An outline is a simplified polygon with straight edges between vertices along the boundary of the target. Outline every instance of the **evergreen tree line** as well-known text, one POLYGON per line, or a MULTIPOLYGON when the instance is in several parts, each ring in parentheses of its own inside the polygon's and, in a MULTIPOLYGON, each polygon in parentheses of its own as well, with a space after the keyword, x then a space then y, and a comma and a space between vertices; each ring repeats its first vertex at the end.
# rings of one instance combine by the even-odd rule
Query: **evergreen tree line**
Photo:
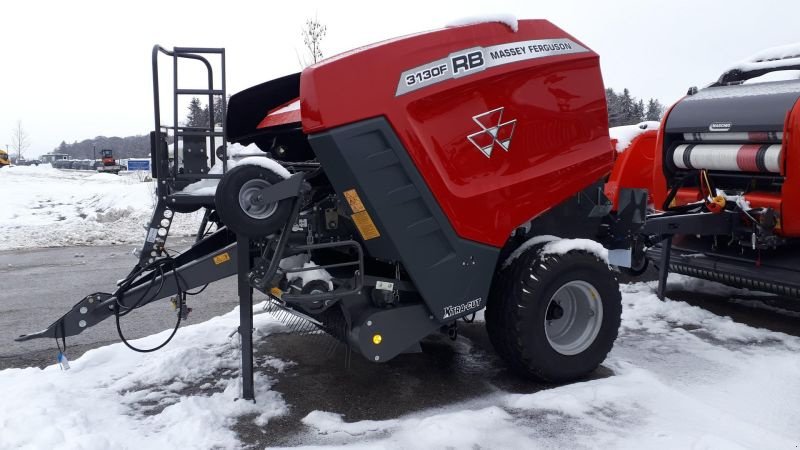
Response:
POLYGON ((651 98, 646 102, 631 95, 630 91, 626 87, 622 92, 618 93, 611 88, 606 88, 606 95, 607 105, 609 116, 609 126, 613 127, 617 126, 637 124, 643 121, 659 121, 664 113, 665 108, 657 99, 651 98))
MULTIPOLYGON (((202 104, 199 98, 193 97, 190 102, 188 109, 185 125, 191 127, 202 127, 207 128, 210 122, 209 111, 209 104, 202 104)), ((223 115, 223 105, 221 96, 214 96, 213 110, 214 112, 214 120, 215 124, 221 124, 224 118, 223 115)))
MULTIPOLYGON (((99 150, 107 148, 112 149, 117 159, 148 157, 150 148, 149 135, 138 135, 126 137, 109 137, 101 136, 70 144, 63 141, 53 152, 69 154, 73 159, 92 159, 95 147, 99 158, 99 150)), ((664 113, 664 107, 657 99, 651 98, 646 102, 631 95, 627 88, 618 94, 611 88, 606 88, 606 94, 610 126, 632 125, 647 120, 659 121, 664 113)), ((209 107, 195 97, 190 101, 184 125, 195 127, 207 127, 209 123, 209 107)), ((219 126, 223 120, 221 98, 217 97, 214 101, 214 115, 215 123, 219 126)))
POLYGON ((60 145, 52 151, 56 153, 62 153, 70 155, 71 159, 92 159, 93 157, 100 158, 100 149, 112 149, 116 159, 135 158, 143 158, 148 157, 150 148, 150 141, 148 135, 136 135, 138 136, 120 137, 114 137, 98 136, 92 139, 87 139, 80 142, 76 141, 71 144, 62 141, 60 145))
MULTIPOLYGON (((139 158, 148 157, 150 150, 149 134, 125 137, 109 137, 101 136, 69 144, 64 141, 52 152, 67 154, 73 159, 91 159, 95 156, 100 159, 100 149, 112 149, 116 159, 139 158)), ((194 97, 190 102, 185 120, 183 125, 193 127, 207 127, 210 122, 208 105, 201 102, 199 98, 194 97)), ((220 96, 216 96, 214 100, 214 121, 219 127, 224 118, 222 113, 223 107, 220 96)))

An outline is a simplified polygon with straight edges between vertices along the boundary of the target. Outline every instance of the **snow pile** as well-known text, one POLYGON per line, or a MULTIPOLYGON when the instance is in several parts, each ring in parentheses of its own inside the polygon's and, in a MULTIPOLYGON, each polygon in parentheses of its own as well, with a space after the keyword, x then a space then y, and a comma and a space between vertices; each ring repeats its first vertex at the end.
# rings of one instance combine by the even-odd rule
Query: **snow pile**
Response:
POLYGON ((609 134, 612 139, 617 139, 616 150, 619 153, 624 152, 630 145, 635 138, 646 131, 654 130, 658 130, 660 126, 660 122, 656 121, 647 121, 634 125, 628 125, 609 128, 609 134))
POLYGON ((229 159, 237 160, 241 159, 245 157, 254 156, 263 156, 266 154, 255 144, 251 144, 246 146, 236 143, 232 143, 227 146, 227 152, 229 159))
POLYGON ((561 254, 565 254, 571 251, 576 250, 583 251, 595 255, 599 258, 608 263, 608 250, 599 243, 589 239, 564 239, 551 235, 539 235, 531 238, 515 249, 503 263, 502 268, 508 267, 520 256, 529 249, 540 244, 544 244, 539 252, 540 255, 561 254))
MULTIPOLYGON (((123 173, 119 176, 80 171, 66 171, 55 169, 47 165, 34 166, 19 166, 4 168, 0 174, 0 190, 3 194, 3 206, 0 210, 0 227, 3 231, 3 250, 22 248, 79 245, 140 244, 146 235, 143 227, 149 220, 155 203, 153 182, 141 182, 136 173, 123 173)), ((170 231, 173 236, 194 234, 200 221, 199 214, 177 214, 170 231)))
MULTIPOLYGON (((291 175, 286 168, 276 161, 265 157, 265 154, 254 144, 243 146, 239 144, 231 144, 228 148, 229 159, 227 165, 228 170, 240 165, 255 165, 263 167, 272 171, 284 178, 288 178, 291 175)), ((200 196, 214 195, 220 179, 204 179, 186 186, 181 192, 185 194, 200 196)), ((222 174, 222 164, 215 164, 209 171, 210 174, 222 174)))
POLYGON ((800 58, 800 43, 794 43, 765 49, 764 49, 756 53, 746 60, 753 62, 761 62, 792 58, 800 58))
POLYGON ((389 420, 379 421, 367 420, 350 423, 345 422, 340 414, 318 411, 313 411, 301 420, 304 424, 314 428, 321 434, 338 433, 343 433, 355 436, 377 431, 399 425, 401 421, 395 420, 389 420))
POLYGON ((783 334, 750 327, 681 302, 659 301, 653 292, 656 283, 639 283, 623 286, 623 315, 619 338, 604 366, 614 373, 609 377, 557 387, 528 394, 511 394, 500 391, 472 401, 385 421, 346 422, 340 415, 315 411, 302 420, 309 428, 308 434, 320 443, 340 444, 344 435, 352 443, 351 434, 359 438, 347 448, 647 448, 663 449, 684 448, 794 448, 799 436, 795 426, 800 416, 794 402, 785 400, 800 397, 800 363, 795 355, 800 348, 800 339, 783 334))
POLYGON ((544 245, 541 251, 541 255, 562 255, 575 250, 593 254, 604 261, 608 263, 608 250, 599 243, 593 240, 587 239, 558 239, 560 240, 551 241, 544 245))
POLYGON ((559 237, 551 235, 538 235, 540 236, 535 236, 529 239, 512 252, 507 259, 503 262, 502 268, 508 267, 510 265, 520 256, 526 251, 531 248, 537 245, 548 242, 561 239, 559 237))
MULTIPOLYGON (((4 202, 0 212, 0 227, 4 235, 2 250, 25 248, 82 245, 141 244, 145 237, 144 227, 149 221, 155 205, 155 183, 151 181, 140 181, 140 175, 134 172, 123 172, 119 175, 81 171, 67 171, 55 169, 48 165, 34 166, 18 166, 3 168, 0 174, 0 191, 3 195, 4 202)), ((235 159, 229 161, 228 168, 244 164, 260 165, 288 178, 291 174, 278 163, 263 156, 264 154, 253 145, 245 147, 235 144, 229 146, 235 159)), ((195 234, 202 217, 202 211, 190 214, 177 214, 170 230, 170 236, 190 236, 195 234)), ((219 179, 199 181, 188 186, 183 192, 193 195, 214 195, 219 179)), ((222 164, 215 164, 210 173, 221 173, 222 164)))
MULTIPOLYGON (((263 426, 272 418, 286 413, 287 407, 280 395, 269 389, 274 381, 262 373, 255 379, 256 403, 237 399, 241 391, 239 376, 239 345, 236 337, 228 337, 238 326, 238 309, 201 324, 184 327, 163 350, 149 354, 134 353, 119 343, 90 351, 72 362, 70 371, 61 371, 56 365, 45 368, 9 369, 0 371, 0 397, 4 400, 0 412, 0 448, 240 448, 241 444, 231 427, 244 415, 253 416, 257 425, 263 426)), ((282 330, 283 326, 265 313, 254 318, 257 337, 282 330)), ((138 347, 151 347, 163 341, 171 331, 166 331, 134 342, 138 347)), ((284 366, 284 362, 276 361, 267 365, 284 366)))
POLYGON ((746 80, 743 84, 753 84, 769 82, 785 81, 789 81, 796 80, 800 79, 800 70, 781 70, 783 71, 770 72, 763 75, 746 80))
POLYGON ((446 27, 450 28, 477 24, 497 22, 505 25, 514 32, 518 32, 518 20, 513 14, 486 14, 485 15, 464 17, 464 18, 457 19, 446 24, 446 27))
POLYGON ((729 68, 725 71, 739 70, 745 72, 763 69, 780 68, 800 64, 800 42, 791 44, 773 47, 762 50, 729 68))
MULTIPOLYGON (((288 274, 288 281, 300 280, 301 286, 304 286, 308 283, 315 280, 321 280, 327 282, 329 290, 334 290, 332 275, 326 269, 320 268, 315 270, 309 270, 301 272, 295 272, 288 274)), ((309 254, 299 254, 282 259, 279 263, 279 267, 283 270, 300 269, 309 269, 319 267, 317 264, 309 260, 309 254)))

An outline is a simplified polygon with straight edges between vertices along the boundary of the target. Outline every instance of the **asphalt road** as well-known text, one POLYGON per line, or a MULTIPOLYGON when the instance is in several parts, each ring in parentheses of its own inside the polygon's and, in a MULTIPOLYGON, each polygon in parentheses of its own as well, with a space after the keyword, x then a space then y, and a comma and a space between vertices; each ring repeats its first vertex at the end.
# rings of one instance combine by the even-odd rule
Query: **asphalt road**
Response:
MULTIPOLYGON (((134 245, 49 248, 0 252, 0 368, 50 365, 56 362, 56 342, 50 339, 39 339, 23 342, 15 342, 14 337, 43 329, 59 318, 87 294, 98 292, 110 292, 114 290, 116 281, 127 276, 137 259, 131 254, 134 245)), ((190 298, 189 305, 193 309, 186 324, 198 323, 229 311, 238 304, 234 277, 210 285, 200 295, 190 298)), ((168 301, 164 301, 139 309, 122 319, 122 327, 126 337, 137 338, 172 328, 175 322, 175 315, 168 301)), ((70 358, 75 359, 88 350, 119 340, 114 320, 108 319, 67 340, 70 358)), ((184 240, 175 244, 178 248, 191 242, 184 240)))
MULTIPOLYGON (((255 348, 257 371, 267 372, 276 382, 271 388, 280 393, 290 408, 288 414, 270 421, 266 427, 258 427, 248 417, 241 418, 235 428, 243 442, 251 446, 313 444, 315 440, 300 420, 314 409, 343 414, 348 421, 388 419, 428 408, 435 408, 455 403, 467 403, 496 391, 528 393, 553 387, 520 379, 507 370, 490 345, 482 323, 459 325, 461 337, 455 342, 440 334, 423 341, 423 353, 401 355, 387 364, 374 364, 355 354, 349 356, 342 345, 332 353, 314 336, 278 334, 262 340, 255 348), (284 372, 278 373, 267 364, 259 364, 267 355, 294 362, 284 372)), ((42 249, 0 252, 0 368, 49 365, 55 363, 56 348, 53 340, 36 340, 18 344, 12 339, 21 334, 43 329, 89 292, 112 290, 116 280, 126 275, 135 261, 128 246, 42 249)), ((728 302, 724 298, 688 292, 669 292, 670 297, 688 302, 744 323, 800 336, 800 318, 728 302)), ((197 323, 229 311, 237 304, 235 280, 231 278, 210 285, 201 295, 191 299, 192 312, 188 323, 197 323)), ((123 323, 127 335, 134 339, 173 327, 174 314, 167 302, 144 307, 123 323)), ((108 320, 69 340, 71 358, 76 358, 87 350, 119 341, 113 320, 108 320)), ((598 378, 613 375, 602 365, 591 377, 598 378)))

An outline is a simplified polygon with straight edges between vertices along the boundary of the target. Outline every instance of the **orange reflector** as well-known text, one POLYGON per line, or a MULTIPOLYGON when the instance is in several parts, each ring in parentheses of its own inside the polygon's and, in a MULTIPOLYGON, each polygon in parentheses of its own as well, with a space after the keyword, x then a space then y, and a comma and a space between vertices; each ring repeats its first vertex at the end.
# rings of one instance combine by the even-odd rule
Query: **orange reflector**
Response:
POLYGON ((361 211, 351 216, 363 239, 368 240, 380 237, 380 234, 376 226, 369 215, 367 211, 361 211))
POLYGON ((344 192, 344 195, 353 213, 358 213, 365 210, 365 208, 356 190, 355 189, 351 189, 344 192))
POLYGON ((213 257, 213 261, 215 265, 219 265, 227 262, 231 260, 229 253, 225 252, 220 254, 213 257))

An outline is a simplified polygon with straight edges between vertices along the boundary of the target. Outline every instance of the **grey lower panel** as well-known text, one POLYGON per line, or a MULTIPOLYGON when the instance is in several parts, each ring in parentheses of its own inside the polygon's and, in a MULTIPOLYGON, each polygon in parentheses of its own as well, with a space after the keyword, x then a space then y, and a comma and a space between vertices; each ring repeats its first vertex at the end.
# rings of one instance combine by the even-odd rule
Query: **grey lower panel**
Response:
POLYGON ((406 351, 414 345, 418 345, 419 341, 439 329, 441 325, 436 318, 432 318, 424 305, 420 304, 414 304, 388 309, 378 310, 372 309, 366 311, 355 319, 355 324, 350 335, 350 344, 367 359, 374 362, 385 362, 406 351), (376 335, 381 337, 380 341, 373 340, 376 335))
POLYGON ((485 306, 500 249, 465 240, 458 237, 413 162, 386 119, 381 117, 367 120, 310 136, 309 141, 333 186, 341 197, 346 190, 356 189, 381 236, 364 242, 370 256, 391 261, 401 261, 436 319, 443 322, 468 314, 485 306))

